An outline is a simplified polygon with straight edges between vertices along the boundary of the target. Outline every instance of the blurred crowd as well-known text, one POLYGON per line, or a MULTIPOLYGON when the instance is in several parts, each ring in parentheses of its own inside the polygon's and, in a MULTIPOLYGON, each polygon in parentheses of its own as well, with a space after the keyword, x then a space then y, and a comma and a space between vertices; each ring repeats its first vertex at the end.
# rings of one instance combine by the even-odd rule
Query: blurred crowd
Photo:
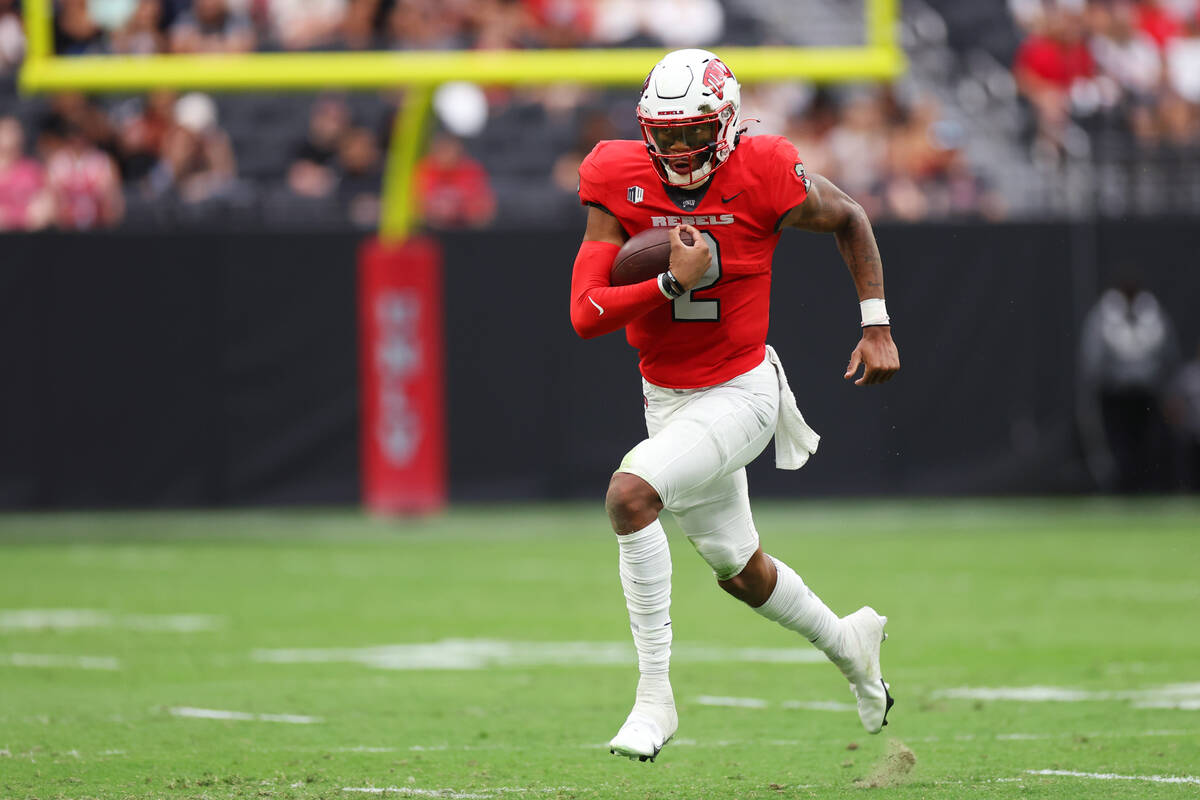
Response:
MULTIPOLYGON (((874 87, 838 92, 820 91, 793 108, 779 131, 793 141, 807 164, 853 196, 874 218, 913 221, 967 217, 1002 219, 1007 211, 1003 201, 965 157, 965 129, 946 115, 940 102, 930 93, 903 98, 893 87, 874 87)), ((759 100, 763 108, 777 107, 769 100, 759 100)))
MULTIPOLYGON (((234 206, 256 193, 239 174, 233 142, 220 124, 217 103, 207 94, 158 92, 141 97, 127 98, 107 108, 80 94, 64 94, 53 97, 45 110, 26 127, 17 116, 0 116, 0 230, 35 230, 51 226, 69 231, 120 225, 129 204, 150 208, 168 203, 197 209, 234 206)), ((296 130, 278 182, 294 198, 335 201, 349 223, 366 228, 378 223, 382 162, 379 132, 355 124, 344 98, 330 94, 313 100, 307 130, 296 130)))
POLYGON ((1200 145, 1200 3, 1195 0, 1010 0, 1010 7, 1025 36, 1015 57, 1013 68, 1018 87, 1034 111, 1036 148, 1050 156, 1071 152, 1074 123, 1119 123, 1140 145, 1200 145))
POLYGON ((722 32, 724 13, 718 0, 56 0, 56 49, 61 54, 116 53, 123 54, 316 50, 331 49, 474 49, 607 46, 640 43, 663 45, 713 41, 722 32))

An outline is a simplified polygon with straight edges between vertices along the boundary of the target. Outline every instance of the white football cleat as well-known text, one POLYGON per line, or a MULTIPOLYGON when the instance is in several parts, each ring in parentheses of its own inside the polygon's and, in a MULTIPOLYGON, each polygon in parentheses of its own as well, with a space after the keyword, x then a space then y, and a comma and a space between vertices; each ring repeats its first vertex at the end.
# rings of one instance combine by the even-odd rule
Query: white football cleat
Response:
POLYGON ((868 606, 842 618, 843 632, 841 651, 837 656, 829 656, 848 680, 852 691, 856 697, 859 716, 864 727, 870 734, 878 734, 887 723, 886 717, 894 702, 882 677, 880 663, 880 646, 888 635, 883 631, 888 619, 868 606))
POLYGON ((636 704, 627 719, 618 732, 609 743, 610 753, 634 760, 653 762, 661 750, 673 737, 678 727, 678 717, 674 707, 652 707, 636 704))

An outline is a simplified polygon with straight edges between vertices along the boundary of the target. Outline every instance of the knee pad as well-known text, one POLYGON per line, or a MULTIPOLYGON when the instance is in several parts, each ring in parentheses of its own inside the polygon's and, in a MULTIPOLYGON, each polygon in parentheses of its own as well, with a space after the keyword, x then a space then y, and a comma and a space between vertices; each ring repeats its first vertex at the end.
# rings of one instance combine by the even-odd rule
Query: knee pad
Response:
POLYGON ((724 581, 738 576, 758 547, 757 535, 751 538, 742 537, 736 538, 717 532, 688 538, 700 555, 712 569, 717 580, 724 581))

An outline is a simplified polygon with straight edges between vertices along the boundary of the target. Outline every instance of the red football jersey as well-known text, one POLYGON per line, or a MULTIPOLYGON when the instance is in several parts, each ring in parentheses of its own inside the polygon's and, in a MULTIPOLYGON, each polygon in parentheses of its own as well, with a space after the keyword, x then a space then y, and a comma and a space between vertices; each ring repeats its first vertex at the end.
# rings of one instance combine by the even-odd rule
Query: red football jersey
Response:
POLYGON ((695 388, 719 384, 755 367, 765 358, 765 341, 768 328, 771 264, 783 217, 807 198, 807 180, 797 150, 786 138, 775 136, 743 136, 725 164, 718 168, 702 191, 673 194, 695 207, 684 208, 672 201, 656 173, 642 141, 600 141, 581 165, 579 196, 583 203, 601 207, 616 217, 629 237, 649 228, 690 224, 702 231, 712 252, 712 266, 694 290, 626 324, 627 341, 639 351, 641 372, 650 383, 669 388, 695 388))

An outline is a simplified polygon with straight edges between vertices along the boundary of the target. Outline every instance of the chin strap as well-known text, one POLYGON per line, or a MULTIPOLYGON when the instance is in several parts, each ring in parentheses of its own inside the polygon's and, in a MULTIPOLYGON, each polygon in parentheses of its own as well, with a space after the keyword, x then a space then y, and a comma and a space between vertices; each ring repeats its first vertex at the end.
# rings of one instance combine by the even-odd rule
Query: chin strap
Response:
POLYGON ((761 123, 761 120, 756 118, 747 118, 743 121, 747 124, 736 131, 732 147, 736 147, 740 143, 740 139, 743 134, 747 133, 750 122, 754 122, 761 123))

